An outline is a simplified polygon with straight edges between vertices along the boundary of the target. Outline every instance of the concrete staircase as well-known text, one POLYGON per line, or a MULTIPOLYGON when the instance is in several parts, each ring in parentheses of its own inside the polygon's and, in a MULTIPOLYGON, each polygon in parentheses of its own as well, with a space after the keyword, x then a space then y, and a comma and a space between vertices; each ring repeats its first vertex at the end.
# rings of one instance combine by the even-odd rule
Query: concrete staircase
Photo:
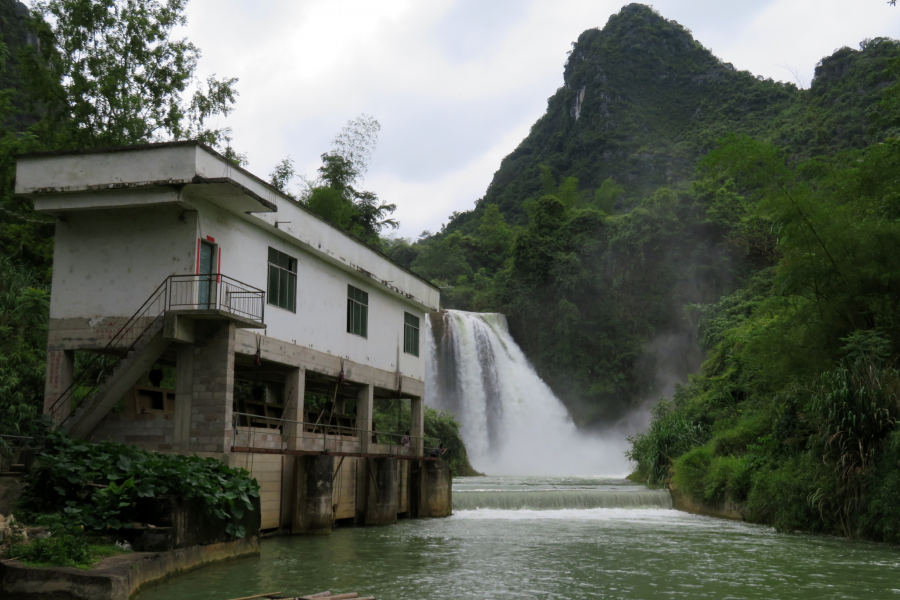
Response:
POLYGON ((65 419, 62 426, 74 439, 86 439, 100 422, 137 381, 157 361, 173 340, 164 336, 165 318, 159 317, 144 332, 128 353, 112 372, 104 383, 85 399, 83 404, 65 419))

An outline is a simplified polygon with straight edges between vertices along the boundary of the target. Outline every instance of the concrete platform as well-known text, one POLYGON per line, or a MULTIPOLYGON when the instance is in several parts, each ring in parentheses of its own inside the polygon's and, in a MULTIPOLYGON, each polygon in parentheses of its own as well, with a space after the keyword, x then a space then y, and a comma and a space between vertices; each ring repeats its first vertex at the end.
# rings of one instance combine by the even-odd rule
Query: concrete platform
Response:
POLYGON ((6 600, 127 600, 140 589, 164 581, 169 578, 215 562, 260 555, 260 547, 258 537, 203 546, 196 546, 159 553, 133 553, 106 558, 93 569, 88 570, 66 567, 29 567, 18 561, 10 560, 0 560, 0 597, 6 600))

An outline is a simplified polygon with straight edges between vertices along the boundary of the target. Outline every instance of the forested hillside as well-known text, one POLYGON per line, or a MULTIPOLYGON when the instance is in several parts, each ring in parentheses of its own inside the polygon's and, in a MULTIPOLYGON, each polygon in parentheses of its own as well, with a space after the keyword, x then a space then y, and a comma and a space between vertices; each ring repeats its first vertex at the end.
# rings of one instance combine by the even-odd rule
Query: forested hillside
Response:
POLYGON ((604 28, 585 31, 574 44, 564 69, 564 84, 549 98, 547 111, 515 151, 504 159, 484 197, 468 212, 455 214, 440 232, 415 241, 396 240, 389 255, 444 286, 443 307, 506 312, 512 332, 539 370, 581 424, 609 424, 642 401, 669 394, 702 364, 703 352, 698 343, 697 325, 705 306, 741 288, 759 270, 772 266, 779 255, 779 237, 771 220, 747 200, 751 190, 735 176, 697 172, 698 161, 722 145, 725 135, 739 134, 778 149, 790 166, 865 148, 897 133, 895 86, 900 44, 885 38, 863 41, 858 50, 843 48, 819 62, 810 90, 760 78, 717 59, 683 27, 643 5, 631 4, 612 16, 604 28))

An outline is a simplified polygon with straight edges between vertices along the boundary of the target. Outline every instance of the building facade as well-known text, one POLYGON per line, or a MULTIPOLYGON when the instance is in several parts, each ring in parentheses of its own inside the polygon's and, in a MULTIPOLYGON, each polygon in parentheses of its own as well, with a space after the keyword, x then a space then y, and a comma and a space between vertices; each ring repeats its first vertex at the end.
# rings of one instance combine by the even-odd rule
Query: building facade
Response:
POLYGON ((423 427, 425 360, 420 332, 427 312, 439 310, 439 289, 320 218, 248 172, 197 142, 177 142, 102 150, 24 155, 18 158, 16 193, 33 198, 36 210, 57 217, 49 329, 45 412, 74 436, 96 441, 110 439, 157 451, 202 453, 251 469, 263 487, 263 528, 291 527, 296 531, 322 530, 324 521, 390 522, 398 514, 428 514, 420 481, 439 478, 439 464, 427 460, 423 427), (373 432, 373 406, 380 401, 397 406, 399 424, 408 423, 408 431, 373 432), (310 521, 305 482, 332 469, 329 498, 317 497, 320 515, 310 521), (387 506, 369 488, 374 486, 381 495, 396 487, 396 499, 387 506))

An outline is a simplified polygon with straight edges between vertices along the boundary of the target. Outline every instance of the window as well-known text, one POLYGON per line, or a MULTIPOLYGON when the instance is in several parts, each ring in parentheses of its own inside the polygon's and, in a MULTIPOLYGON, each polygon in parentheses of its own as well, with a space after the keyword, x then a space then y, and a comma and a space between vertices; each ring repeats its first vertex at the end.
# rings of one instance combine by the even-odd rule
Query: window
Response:
POLYGON ((268 251, 268 303, 296 313, 297 260, 281 252, 270 247, 268 251))
POLYGON ((419 356, 419 318, 404 311, 404 352, 415 356, 419 356))
POLYGON ((347 319, 347 329, 348 333, 359 335, 363 337, 367 337, 368 294, 348 284, 347 319))

